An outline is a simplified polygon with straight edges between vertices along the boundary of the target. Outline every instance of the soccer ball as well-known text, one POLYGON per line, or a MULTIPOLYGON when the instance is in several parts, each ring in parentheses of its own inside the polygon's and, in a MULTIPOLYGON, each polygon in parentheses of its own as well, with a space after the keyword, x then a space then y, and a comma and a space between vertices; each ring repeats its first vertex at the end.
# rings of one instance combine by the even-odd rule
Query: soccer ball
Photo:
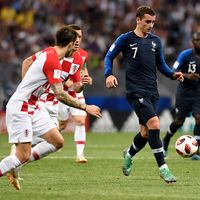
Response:
POLYGON ((197 152, 198 148, 198 144, 197 140, 193 137, 189 135, 184 135, 180 137, 179 137, 176 142, 175 145, 176 150, 178 154, 182 157, 187 158, 192 156, 197 152))

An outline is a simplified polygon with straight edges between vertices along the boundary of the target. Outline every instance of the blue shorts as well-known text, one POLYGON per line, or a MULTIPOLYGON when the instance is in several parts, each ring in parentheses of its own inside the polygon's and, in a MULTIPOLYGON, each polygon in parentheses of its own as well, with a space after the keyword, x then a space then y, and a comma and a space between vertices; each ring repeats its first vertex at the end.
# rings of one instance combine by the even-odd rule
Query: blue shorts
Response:
POLYGON ((190 114, 191 112, 193 116, 198 115, 200 115, 200 100, 194 97, 182 96, 178 96, 176 99, 176 106, 175 104, 176 110, 176 116, 180 119, 185 119, 185 118, 190 116, 190 114))
POLYGON ((146 98, 135 98, 129 99, 129 102, 130 104, 134 109, 139 119, 139 123, 144 126, 146 126, 147 121, 151 118, 155 116, 157 116, 156 108, 156 104, 157 100, 148 98, 144 97, 146 98))

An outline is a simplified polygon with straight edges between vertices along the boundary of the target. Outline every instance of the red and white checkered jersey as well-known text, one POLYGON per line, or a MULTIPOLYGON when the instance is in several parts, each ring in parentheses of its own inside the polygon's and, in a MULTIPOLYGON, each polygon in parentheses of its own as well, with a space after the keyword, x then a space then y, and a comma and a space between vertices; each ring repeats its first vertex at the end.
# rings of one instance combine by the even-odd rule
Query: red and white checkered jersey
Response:
MULTIPOLYGON (((73 79, 74 82, 78 82, 81 81, 80 72, 81 69, 84 62, 83 61, 82 57, 77 53, 73 54, 73 57, 68 58, 64 58, 60 63, 61 63, 62 70, 61 74, 61 78, 64 82, 65 81, 69 78, 73 79)), ((49 90, 46 90, 41 96, 40 101, 49 105, 54 105, 58 103, 58 101, 55 96, 53 92, 49 86, 49 90)), ((69 93, 71 96, 76 97, 76 95, 72 95, 69 93)), ((66 91, 69 88, 65 88, 66 91)))
POLYGON ((38 107, 38 100, 43 93, 49 88, 49 85, 60 82, 62 82, 61 75, 62 68, 61 67, 58 56, 57 52, 56 52, 54 47, 49 47, 34 55, 33 58, 34 61, 26 73, 23 79, 10 99, 7 105, 7 106, 11 106, 18 111, 25 112, 29 114, 33 114, 36 108, 37 110, 38 107))
MULTIPOLYGON (((88 52, 84 50, 81 48, 79 48, 78 51, 74 52, 74 54, 79 54, 77 55, 81 56, 82 60, 83 60, 83 64, 81 68, 81 71, 84 67, 85 62, 87 62, 88 58, 88 52)), ((75 92, 73 88, 70 88, 69 87, 68 92, 71 96, 75 97, 80 100, 80 99, 84 99, 84 97, 83 92, 77 93, 75 92)), ((73 81, 75 82, 74 79, 73 81)))

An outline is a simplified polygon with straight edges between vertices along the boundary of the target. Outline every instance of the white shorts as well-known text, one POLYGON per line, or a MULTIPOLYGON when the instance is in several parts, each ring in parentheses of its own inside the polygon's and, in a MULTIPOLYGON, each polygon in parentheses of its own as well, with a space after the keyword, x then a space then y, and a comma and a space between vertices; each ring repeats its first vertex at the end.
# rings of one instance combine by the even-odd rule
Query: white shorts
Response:
POLYGON ((43 107, 39 110, 35 111, 34 115, 32 116, 31 116, 26 113, 20 112, 16 112, 15 109, 7 108, 6 115, 6 123, 9 136, 9 143, 19 143, 17 142, 23 143, 28 142, 32 142, 33 134, 35 138, 41 136, 53 128, 57 127, 53 121, 52 120, 48 112, 45 107, 43 107))
MULTIPOLYGON (((72 116, 78 116, 78 115, 82 116, 86 116, 88 114, 83 110, 72 107, 69 106, 64 104, 61 102, 59 102, 58 105, 58 119, 62 121, 64 121, 68 119, 71 113, 72 116)), ((76 96, 81 99, 77 99, 82 103, 85 103, 85 99, 83 95, 78 93, 76 94, 80 94, 76 96)))
POLYGON ((47 102, 45 105, 48 112, 51 118, 56 125, 57 127, 58 125, 58 104, 59 103, 52 105, 52 103, 48 104, 47 102))

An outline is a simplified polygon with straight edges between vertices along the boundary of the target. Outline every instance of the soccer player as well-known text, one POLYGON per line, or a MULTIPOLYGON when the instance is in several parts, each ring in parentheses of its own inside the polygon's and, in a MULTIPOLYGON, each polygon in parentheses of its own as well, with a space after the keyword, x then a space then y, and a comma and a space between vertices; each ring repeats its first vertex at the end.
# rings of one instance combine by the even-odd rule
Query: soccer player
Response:
MULTIPOLYGON (((72 53, 75 51, 73 50, 67 53, 67 54, 60 62, 62 69, 61 76, 62 82, 63 80, 64 89, 66 89, 66 85, 70 83, 71 84, 70 78, 73 78, 73 83, 72 81, 74 91, 80 92, 83 88, 83 84, 81 80, 80 71, 84 63, 82 56, 81 56, 77 53, 72 53)), ((56 126, 58 126, 58 101, 54 94, 52 90, 45 90, 45 91, 40 97, 38 101, 40 105, 43 104, 46 108, 51 118, 56 126)), ((21 72, 22 78, 23 79, 25 75, 29 68, 32 64, 38 57, 41 53, 41 51, 40 51, 29 57, 24 60, 22 64, 22 68, 21 72)), ((32 142, 32 146, 33 146, 45 140, 43 138, 34 136, 34 133, 33 135, 32 142)), ((15 176, 19 179, 17 180, 23 180, 19 175, 21 168, 22 167, 19 167, 14 169, 15 176)), ((15 154, 16 152, 16 147, 14 143, 11 147, 11 154, 15 154)), ((76 40, 73 46, 76 46, 77 41, 80 37, 77 33, 76 40)), ((33 133, 35 130, 33 126, 33 128, 33 133)))
POLYGON ((157 79, 156 72, 156 68, 167 77, 181 81, 183 81, 183 76, 181 72, 173 72, 164 61, 161 42, 159 37, 151 33, 150 32, 154 25, 156 18, 155 13, 149 6, 140 6, 136 12, 136 28, 132 31, 120 35, 111 46, 105 57, 104 63, 105 67, 106 87, 109 88, 115 88, 118 84, 117 78, 112 73, 113 60, 117 56, 119 52, 122 52, 124 61, 124 66, 126 70, 126 98, 135 111, 139 119, 140 128, 140 132, 134 137, 133 142, 129 149, 124 150, 124 163, 122 168, 125 176, 130 174, 132 167, 132 157, 143 148, 146 144, 148 142, 155 157, 160 173, 160 177, 168 183, 172 182, 176 182, 176 179, 169 169, 164 159, 162 143, 160 139, 160 123, 156 111, 156 103, 159 97, 156 80, 157 79))
POLYGON ((6 175, 15 188, 18 190, 20 189, 19 183, 14 174, 14 169, 20 166, 24 163, 34 161, 56 151, 64 145, 64 139, 50 117, 48 112, 44 106, 40 107, 37 103, 39 98, 44 92, 45 90, 52 89, 57 99, 62 102, 81 109, 97 117, 101 117, 100 109, 96 106, 83 104, 74 99, 63 90, 62 79, 60 78, 62 69, 59 60, 65 56, 67 52, 72 50, 76 37, 76 32, 71 28, 64 26, 57 31, 56 36, 56 43, 54 47, 49 47, 44 50, 32 64, 32 65, 28 70, 15 92, 10 99, 7 105, 6 116, 6 121, 9 137, 9 143, 16 144, 16 153, 8 156, 0 162, 0 177, 6 175), (32 137, 37 131, 37 136, 43 137, 44 141, 31 148, 32 137))
MULTIPOLYGON (((184 82, 180 83, 177 88, 176 97, 176 102, 175 107, 176 113, 174 121, 170 125, 166 134, 163 140, 164 153, 166 157, 167 155, 169 143, 171 138, 176 132, 183 124, 186 118, 190 116, 191 112, 195 119, 195 125, 193 133, 198 142, 199 147, 200 145, 200 32, 195 32, 192 37, 193 48, 186 49, 180 53, 176 61, 173 66, 176 71, 181 71, 185 78, 184 82)), ((193 160, 199 160, 200 158, 199 150, 197 151, 199 152, 192 157, 193 160)))
MULTIPOLYGON (((86 127, 85 129, 86 116, 87 116, 85 111, 72 107, 65 105, 61 102, 59 102, 59 110, 58 115, 59 123, 59 127, 62 131, 66 126, 68 122, 69 114, 71 113, 73 119, 76 125, 75 126, 74 135, 74 139, 76 147, 76 157, 75 162, 80 163, 86 163, 89 161, 85 158, 84 153, 84 151, 86 139, 86 127)), ((82 41, 83 34, 81 29, 79 25, 74 24, 70 24, 72 25, 67 25, 72 28, 77 32, 78 37, 75 43, 74 54, 77 54, 81 56, 83 60, 84 64, 82 67, 81 71, 82 83, 85 85, 91 85, 92 83, 92 79, 89 75, 87 68, 87 65, 88 53, 84 50, 80 48, 80 45, 82 41)), ((82 90, 79 94, 69 85, 68 91, 70 95, 71 95, 79 100, 80 102, 85 103, 85 99, 82 90)), ((73 77, 71 77, 72 83, 74 82, 73 77)))

